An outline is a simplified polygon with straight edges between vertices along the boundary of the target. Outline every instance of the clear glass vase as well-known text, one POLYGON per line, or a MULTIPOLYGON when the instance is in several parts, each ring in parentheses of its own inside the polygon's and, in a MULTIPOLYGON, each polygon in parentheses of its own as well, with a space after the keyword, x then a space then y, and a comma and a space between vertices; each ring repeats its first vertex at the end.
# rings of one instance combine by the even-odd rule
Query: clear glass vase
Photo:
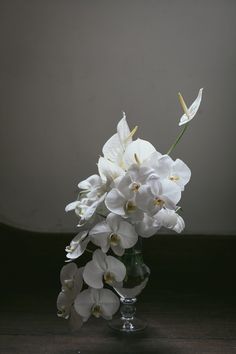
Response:
POLYGON ((138 241, 134 247, 130 249, 126 249, 124 255, 118 258, 125 264, 126 268, 126 277, 122 283, 114 287, 114 289, 120 297, 121 306, 120 311, 121 316, 119 318, 115 318, 109 321, 109 326, 113 329, 124 332, 134 332, 142 330, 146 327, 146 322, 136 317, 136 309, 135 304, 137 300, 136 298, 142 291, 145 287, 148 281, 150 273, 150 270, 143 260, 142 251, 142 241, 140 236, 138 241))

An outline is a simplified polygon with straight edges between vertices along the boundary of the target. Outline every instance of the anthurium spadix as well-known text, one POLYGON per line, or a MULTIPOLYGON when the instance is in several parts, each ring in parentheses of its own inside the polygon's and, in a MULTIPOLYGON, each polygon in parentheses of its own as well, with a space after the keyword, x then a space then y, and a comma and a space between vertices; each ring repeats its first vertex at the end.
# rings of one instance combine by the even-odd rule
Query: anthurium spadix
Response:
POLYGON ((126 268, 123 263, 116 258, 112 256, 108 256, 99 249, 97 249, 93 254, 93 260, 87 263, 84 269, 83 276, 84 280, 90 287, 95 288, 103 288, 104 283, 112 286, 115 284, 123 281, 125 277, 126 273, 126 268))
POLYGON ((183 109, 184 113, 180 119, 179 126, 183 125, 187 123, 194 118, 199 108, 202 98, 202 93, 203 89, 202 87, 199 91, 198 95, 194 102, 193 102, 189 108, 187 106, 181 94, 179 92, 179 97, 180 103, 183 109))
POLYGON ((140 164, 141 164, 147 159, 151 156, 152 153, 156 151, 155 147, 150 143, 147 141, 140 139, 138 139, 129 144, 124 153, 123 159, 125 168, 127 169, 132 165, 135 163, 140 164))

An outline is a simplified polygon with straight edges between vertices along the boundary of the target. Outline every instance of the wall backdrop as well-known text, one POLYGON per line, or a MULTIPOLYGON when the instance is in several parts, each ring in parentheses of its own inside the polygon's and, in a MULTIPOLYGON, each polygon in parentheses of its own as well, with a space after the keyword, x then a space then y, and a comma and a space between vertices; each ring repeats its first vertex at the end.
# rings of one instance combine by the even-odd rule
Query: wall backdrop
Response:
POLYGON ((76 217, 64 213, 64 206, 77 197, 77 182, 96 172, 96 163, 104 143, 114 132, 122 110, 126 111, 130 127, 139 125, 138 136, 152 142, 161 153, 166 152, 179 131, 178 122, 181 112, 177 97, 178 90, 182 92, 189 103, 195 98, 200 87, 205 88, 200 112, 172 156, 182 158, 192 170, 192 179, 182 197, 183 216, 186 222, 186 233, 229 234, 236 233, 235 203, 236 166, 235 162, 236 44, 236 2, 232 0, 142 0, 63 0, 0 0, 0 7, 0 123, 0 222, 31 230, 59 232, 76 231, 76 217))

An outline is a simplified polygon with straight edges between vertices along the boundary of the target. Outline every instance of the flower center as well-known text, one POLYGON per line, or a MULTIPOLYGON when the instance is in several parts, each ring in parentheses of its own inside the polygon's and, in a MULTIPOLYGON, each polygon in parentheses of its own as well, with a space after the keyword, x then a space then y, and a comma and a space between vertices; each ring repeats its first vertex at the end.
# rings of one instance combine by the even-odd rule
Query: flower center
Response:
POLYGON ((69 315, 66 315, 66 309, 64 305, 62 306, 61 307, 59 311, 58 309, 57 316, 60 317, 67 319, 69 318, 69 315))
POLYGON ((173 175, 168 178, 172 181, 178 181, 180 179, 179 176, 173 175))
POLYGON ((102 312, 101 309, 100 305, 94 305, 91 312, 93 316, 94 315, 97 319, 98 318, 100 317, 102 312))
POLYGON ((140 186, 140 184, 135 182, 133 184, 132 182, 131 189, 133 192, 137 192, 139 190, 140 186))
POLYGON ((65 251, 69 253, 73 252, 77 246, 77 245, 74 244, 72 247, 72 245, 66 246, 65 251))
POLYGON ((74 285, 74 279, 69 279, 64 281, 65 285, 66 288, 70 290, 73 289, 74 285))
POLYGON ((158 206, 162 208, 165 203, 163 200, 158 197, 154 199, 154 205, 158 206))
POLYGON ((113 234, 110 235, 110 245, 115 246, 117 246, 119 243, 119 236, 118 235, 113 233, 113 234))
POLYGON ((114 283, 115 279, 114 275, 110 272, 106 272, 104 275, 104 279, 105 283, 110 284, 108 285, 112 285, 114 283))
POLYGON ((134 212, 136 210, 136 206, 132 201, 128 201, 126 204, 126 210, 129 214, 129 212, 134 212))

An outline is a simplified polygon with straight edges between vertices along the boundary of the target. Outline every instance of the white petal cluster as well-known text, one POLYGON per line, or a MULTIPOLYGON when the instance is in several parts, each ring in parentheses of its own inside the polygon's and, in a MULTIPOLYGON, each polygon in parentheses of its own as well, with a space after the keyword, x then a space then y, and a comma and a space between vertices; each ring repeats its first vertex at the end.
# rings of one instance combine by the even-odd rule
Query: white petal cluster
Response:
MULTIPOLYGON (((180 159, 173 160, 169 155, 181 137, 187 126, 177 139, 167 154, 162 154, 148 141, 141 139, 132 140, 138 128, 136 127, 131 131, 128 125, 124 114, 117 126, 117 131, 104 145, 102 151, 103 156, 99 157, 97 165, 99 172, 78 183, 80 191, 77 199, 66 206, 66 211, 73 210, 79 219, 78 227, 82 228, 66 248, 68 261, 73 261, 82 255, 90 244, 97 248, 93 253, 92 259, 82 268, 78 269, 74 263, 70 263, 62 268, 61 275, 62 290, 58 297, 57 304, 60 316, 65 318, 80 319, 80 323, 87 321, 91 315, 110 319, 119 307, 119 299, 110 288, 119 289, 126 275, 126 266, 116 257, 123 255, 126 249, 132 248, 136 243, 139 236, 146 238, 153 236, 163 227, 181 233, 185 226, 183 218, 178 214, 181 197, 186 185, 190 180, 191 172, 188 166, 180 159), (82 292, 83 283, 85 287, 82 292)), ((198 96, 189 109, 179 93, 179 97, 184 113, 180 120, 179 125, 187 124, 196 114, 199 108, 202 96, 202 89, 200 89, 198 96)))
POLYGON ((72 329, 77 329, 81 327, 82 323, 82 318, 75 310, 74 306, 74 302, 77 296, 80 292, 82 288, 83 284, 82 272, 82 268, 78 268, 75 263, 70 263, 62 267, 60 274, 61 286, 61 291, 58 296, 57 301, 58 316, 66 319, 70 319, 70 324, 71 322, 72 329))

